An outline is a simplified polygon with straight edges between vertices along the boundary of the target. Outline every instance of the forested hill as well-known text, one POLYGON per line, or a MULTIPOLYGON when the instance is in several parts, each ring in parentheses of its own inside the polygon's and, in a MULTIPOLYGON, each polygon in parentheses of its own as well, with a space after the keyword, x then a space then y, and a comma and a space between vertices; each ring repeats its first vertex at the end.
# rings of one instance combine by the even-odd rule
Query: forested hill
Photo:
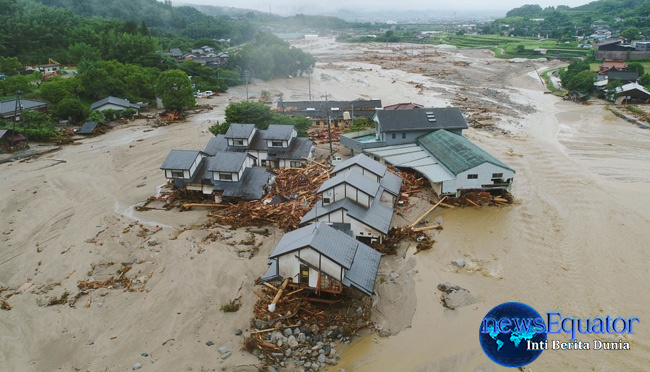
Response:
POLYGON ((514 36, 535 36, 540 35, 555 38, 589 35, 592 31, 592 25, 599 24, 608 26, 614 31, 619 31, 631 28, 636 28, 644 35, 650 35, 650 0, 599 0, 577 7, 560 6, 542 8, 541 6, 528 4, 511 10, 507 13, 505 18, 499 19, 483 29, 484 33, 501 33, 505 31, 514 36))
POLYGON ((37 63, 50 58, 58 58, 65 64, 67 56, 64 52, 72 45, 81 43, 98 47, 107 54, 104 59, 116 59, 131 62, 128 58, 116 58, 115 54, 147 55, 151 53, 153 48, 183 47, 188 39, 230 39, 234 45, 253 39, 257 32, 256 27, 245 20, 233 20, 229 17, 216 18, 206 15, 191 7, 176 7, 153 0, 0 0, 0 55, 17 57, 24 63, 37 63))

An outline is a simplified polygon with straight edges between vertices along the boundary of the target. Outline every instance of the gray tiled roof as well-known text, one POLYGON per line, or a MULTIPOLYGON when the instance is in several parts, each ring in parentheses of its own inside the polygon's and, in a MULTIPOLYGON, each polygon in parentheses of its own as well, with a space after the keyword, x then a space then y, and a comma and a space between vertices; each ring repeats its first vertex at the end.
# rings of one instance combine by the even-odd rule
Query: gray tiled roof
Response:
POLYGON ((238 172, 242 167, 244 162, 248 155, 247 153, 227 152, 219 152, 215 156, 206 158, 207 164, 206 171, 211 172, 238 172))
POLYGON ((345 274, 342 283, 347 286, 352 286, 370 296, 374 293, 374 289, 381 258, 381 254, 370 247, 362 243, 359 243, 352 266, 345 274))
POLYGON ((193 150, 180 150, 172 149, 169 153, 167 157, 159 169, 184 170, 189 170, 196 159, 199 155, 201 151, 193 150))
POLYGON ((306 247, 310 247, 322 254, 346 269, 350 269, 353 261, 356 250, 360 242, 344 233, 332 228, 321 222, 320 222, 297 229, 285 234, 278 243, 268 258, 274 258, 306 247))
POLYGON ((295 137, 291 142, 289 146, 286 150, 282 151, 278 151, 276 157, 278 159, 288 159, 303 160, 303 158, 309 157, 311 151, 314 145, 313 141, 308 138, 302 137, 295 137))
POLYGON ((445 130, 438 130, 418 138, 417 143, 429 152, 452 173, 456 175, 487 162, 514 172, 515 171, 461 135, 454 134, 445 130))
POLYGON ((380 163, 363 154, 359 154, 338 164, 332 171, 333 175, 339 172, 349 168, 356 164, 382 178, 386 172, 387 167, 380 163))
POLYGON ((136 104, 130 103, 128 100, 110 96, 95 102, 91 105, 89 109, 94 110, 104 105, 109 104, 120 106, 126 109, 129 108, 133 108, 139 110, 140 106, 136 104))
POLYGON ((364 109, 382 109, 382 104, 381 100, 366 100, 358 99, 360 100, 348 101, 284 101, 282 103, 285 108, 290 107, 294 107, 299 110, 305 110, 309 108, 317 110, 325 110, 326 105, 330 108, 338 108, 341 110, 350 110, 354 108, 359 110, 364 109))
POLYGON ((354 171, 346 171, 348 172, 341 173, 335 177, 325 181, 317 191, 319 193, 332 188, 342 183, 346 183, 367 194, 373 197, 375 197, 380 186, 379 184, 354 171))
POLYGON ((304 215, 301 221, 301 225, 317 219, 320 217, 341 209, 345 210, 348 216, 384 234, 388 234, 393 215, 393 209, 385 204, 377 202, 373 202, 369 208, 365 208, 354 202, 350 199, 346 198, 345 199, 323 206, 322 201, 318 201, 313 208, 304 215))
POLYGON ((384 189, 393 195, 398 196, 401 188, 402 182, 402 178, 389 171, 387 171, 381 181, 380 185, 384 189))
MULTIPOLYGON (((23 111, 26 110, 36 109, 38 108, 45 107, 49 104, 47 102, 25 99, 20 98, 20 101, 23 111)), ((16 100, 14 99, 12 100, 0 101, 0 115, 5 116, 8 114, 13 115, 15 112, 16 104, 16 100)))
MULTIPOLYGON (((381 255, 373 249, 348 235, 329 226, 325 223, 319 222, 287 233, 283 236, 269 256, 270 260, 275 261, 279 257, 304 248, 310 247, 327 257, 347 270, 342 283, 347 286, 353 286, 368 295, 372 295, 380 262, 381 255)), ((265 275, 272 276, 273 262, 265 275)))
POLYGON ((219 152, 226 151, 228 150, 227 140, 224 135, 219 135, 211 137, 208 143, 205 147, 203 152, 211 156, 217 155, 215 154, 219 152))
POLYGON ((222 197, 228 197, 237 198, 245 200, 260 200, 265 194, 264 187, 273 175, 267 168, 246 168, 243 173, 242 177, 239 182, 216 181, 212 181, 213 185, 213 190, 222 192, 222 197))
POLYGON ((251 134, 256 128, 254 124, 234 124, 230 124, 230 125, 225 135, 226 139, 232 138, 236 138, 240 139, 249 138, 251 134))
POLYGON ((376 117, 379 121, 382 132, 418 130, 455 129, 468 129, 467 123, 458 107, 447 107, 445 108, 423 108, 407 110, 381 110, 376 112, 376 117))
POLYGON ((264 140, 288 140, 291 138, 294 127, 291 125, 271 124, 264 132, 264 140))

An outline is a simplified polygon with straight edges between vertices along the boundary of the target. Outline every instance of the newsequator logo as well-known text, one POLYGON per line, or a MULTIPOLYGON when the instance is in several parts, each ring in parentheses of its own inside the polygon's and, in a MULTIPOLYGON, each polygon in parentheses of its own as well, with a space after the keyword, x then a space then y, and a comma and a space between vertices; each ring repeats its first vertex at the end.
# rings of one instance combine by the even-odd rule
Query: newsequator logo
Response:
POLYGON ((598 340, 587 342, 577 340, 576 335, 605 334, 633 334, 634 325, 640 322, 639 318, 601 317, 583 319, 583 318, 564 317, 558 312, 546 312, 546 320, 534 309, 528 305, 516 302, 508 302, 497 306, 488 312, 481 323, 479 335, 480 344, 487 356, 497 364, 507 367, 520 367, 529 364, 539 357, 544 350, 629 350, 629 342, 605 342, 598 340), (559 340, 553 340, 549 343, 547 339, 548 334, 562 334, 570 335, 570 342, 563 342, 559 340))

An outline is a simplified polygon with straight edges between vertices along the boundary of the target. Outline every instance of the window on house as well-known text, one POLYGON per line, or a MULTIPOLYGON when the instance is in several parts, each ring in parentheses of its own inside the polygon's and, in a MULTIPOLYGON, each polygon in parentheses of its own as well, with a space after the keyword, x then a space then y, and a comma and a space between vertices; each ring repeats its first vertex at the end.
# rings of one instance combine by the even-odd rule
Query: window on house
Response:
POLYGON ((396 139, 396 133, 392 133, 392 139, 396 139))
POLYGON ((330 202, 330 198, 323 198, 323 204, 329 204, 330 202))
POLYGON ((172 170, 171 173, 171 177, 174 178, 183 178, 184 176, 184 172, 182 171, 176 170, 172 170))
POLYGON ((261 166, 266 166, 267 165, 267 161, 265 160, 261 160, 261 166))
POLYGON ((222 181, 232 181, 232 174, 230 173, 219 173, 219 179, 222 181))
POLYGON ((298 168, 302 166, 300 165, 302 165, 300 161, 290 161, 290 167, 293 168, 298 168))
POLYGON ((283 142, 281 141, 272 141, 272 146, 275 147, 281 147, 283 146, 283 142))
POLYGON ((478 174, 468 174, 467 178, 470 179, 478 179, 478 174))
POLYGON ((235 139, 234 141, 234 145, 237 146, 243 146, 244 144, 243 140, 239 139, 235 139))
POLYGON ((492 176, 492 178, 503 178, 503 173, 493 173, 492 176))
POLYGON ((406 139, 406 134, 404 131, 402 134, 402 139, 406 139))

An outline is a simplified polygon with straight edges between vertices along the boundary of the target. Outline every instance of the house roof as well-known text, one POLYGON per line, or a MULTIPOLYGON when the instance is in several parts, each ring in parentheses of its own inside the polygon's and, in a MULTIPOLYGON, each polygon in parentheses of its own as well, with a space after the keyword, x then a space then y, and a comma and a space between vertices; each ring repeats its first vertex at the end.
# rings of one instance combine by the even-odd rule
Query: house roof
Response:
POLYGON ((391 172, 386 172, 380 183, 381 188, 398 197, 401 187, 403 181, 401 177, 398 176, 391 172))
POLYGON ((122 107, 125 109, 129 108, 140 109, 139 105, 131 103, 128 100, 110 96, 95 102, 91 104, 90 109, 93 110, 97 109, 105 105, 110 104, 122 107))
POLYGON ((600 68, 626 68, 628 67, 625 61, 604 61, 600 66, 600 68))
POLYGON ((639 77, 639 73, 636 71, 621 71, 613 69, 614 70, 608 70, 607 73, 607 79, 610 81, 614 81, 612 80, 619 79, 625 81, 636 81, 639 77))
POLYGON ((454 134, 445 130, 438 130, 417 138, 417 143, 434 156, 447 169, 456 176, 461 173, 487 162, 508 170, 515 171, 461 135, 454 134))
POLYGON ((16 142, 26 140, 26 137, 23 135, 10 129, 8 130, 0 130, 0 139, 5 139, 11 142, 16 142))
POLYGON ((347 101, 283 101, 279 107, 289 108, 293 108, 296 110, 304 110, 313 109, 315 112, 320 110, 324 111, 328 108, 337 108, 340 110, 352 110, 352 108, 360 110, 367 109, 381 109, 382 105, 381 100, 369 100, 357 99, 359 100, 347 101))
POLYGON ((388 146, 364 150, 367 152, 383 158, 386 162, 399 167, 404 167, 413 169, 424 175, 426 178, 435 183, 452 180, 454 178, 444 166, 427 151, 417 144, 409 144, 405 145, 388 146))
POLYGON ((444 108, 426 108, 406 110, 380 110, 376 112, 376 118, 379 123, 382 132, 420 130, 453 129, 467 129, 468 125, 459 108, 455 107, 448 107, 444 108))
POLYGON ((264 132, 264 140, 288 140, 291 138, 294 128, 292 125, 287 125, 271 124, 264 132))
POLYGON ((353 261, 356 250, 360 242, 349 236, 328 226, 322 222, 318 222, 290 232, 284 235, 270 254, 269 258, 273 258, 281 256, 306 247, 310 247, 322 254, 346 269, 350 269, 353 261))
POLYGON ((384 107, 384 110, 404 110, 422 108, 425 106, 415 103, 400 103, 396 104, 387 106, 384 107))
POLYGON ((180 48, 170 48, 170 52, 171 56, 176 57, 181 57, 182 55, 182 50, 181 52, 180 48))
POLYGON ((352 266, 346 273, 342 282, 343 285, 355 287, 364 293, 369 296, 373 294, 377 275, 379 268, 381 258, 381 254, 372 248, 360 243, 359 247, 357 249, 352 266))
POLYGON ((347 171, 325 181, 317 191, 317 195, 340 184, 345 183, 373 197, 377 195, 380 185, 379 183, 372 181, 359 173, 352 171, 347 171))
POLYGON ((624 84, 623 86, 616 88, 615 96, 619 96, 628 94, 634 97, 650 97, 650 93, 641 85, 635 82, 624 84))
POLYGON ((76 133, 77 134, 92 134, 94 130, 97 126, 99 123, 95 121, 86 121, 82 126, 76 133))
POLYGON ((360 154, 349 159, 343 161, 336 166, 332 169, 332 174, 336 174, 341 171, 345 170, 355 165, 357 165, 373 173, 382 178, 386 172, 387 168, 386 166, 378 162, 363 154, 360 154))
POLYGON ((237 139, 249 138, 251 134, 256 128, 254 124, 239 124, 235 123, 230 125, 224 137, 227 139, 232 138, 239 138, 237 139))
MULTIPOLYGON (((0 116, 11 116, 15 113, 16 105, 16 99, 0 101, 0 116)), ((48 103, 43 101, 39 101, 20 98, 20 105, 22 106, 22 110, 32 110, 47 107, 48 103)))
POLYGON ((310 247, 335 262, 346 270, 342 283, 348 287, 353 286, 369 296, 373 294, 381 257, 380 253, 350 236, 329 226, 323 222, 318 222, 284 234, 268 258, 271 259, 279 257, 304 248, 310 247))
POLYGON ((182 150, 172 149, 169 153, 167 157, 159 169, 182 170, 189 170, 196 159, 202 152, 195 150, 182 150))
POLYGON ((370 208, 365 208, 354 202, 351 199, 345 198, 334 203, 323 206, 322 201, 318 201, 312 209, 305 214, 301 220, 301 224, 307 223, 341 209, 346 211, 348 216, 384 234, 388 234, 393 215, 393 209, 382 203, 372 203, 370 208))
POLYGON ((232 173, 240 171, 246 159, 249 155, 244 152, 220 152, 214 156, 206 157, 206 172, 230 172, 232 173))
POLYGON ((216 135, 218 136, 211 137, 204 149, 203 152, 207 153, 208 155, 213 156, 218 152, 227 151, 228 147, 227 140, 224 135, 216 135))
POLYGON ((246 168, 243 173, 240 181, 235 182, 223 181, 212 181, 214 191, 222 192, 222 197, 231 197, 246 200, 259 200, 266 194, 265 187, 269 182, 273 175, 267 168, 246 168))

